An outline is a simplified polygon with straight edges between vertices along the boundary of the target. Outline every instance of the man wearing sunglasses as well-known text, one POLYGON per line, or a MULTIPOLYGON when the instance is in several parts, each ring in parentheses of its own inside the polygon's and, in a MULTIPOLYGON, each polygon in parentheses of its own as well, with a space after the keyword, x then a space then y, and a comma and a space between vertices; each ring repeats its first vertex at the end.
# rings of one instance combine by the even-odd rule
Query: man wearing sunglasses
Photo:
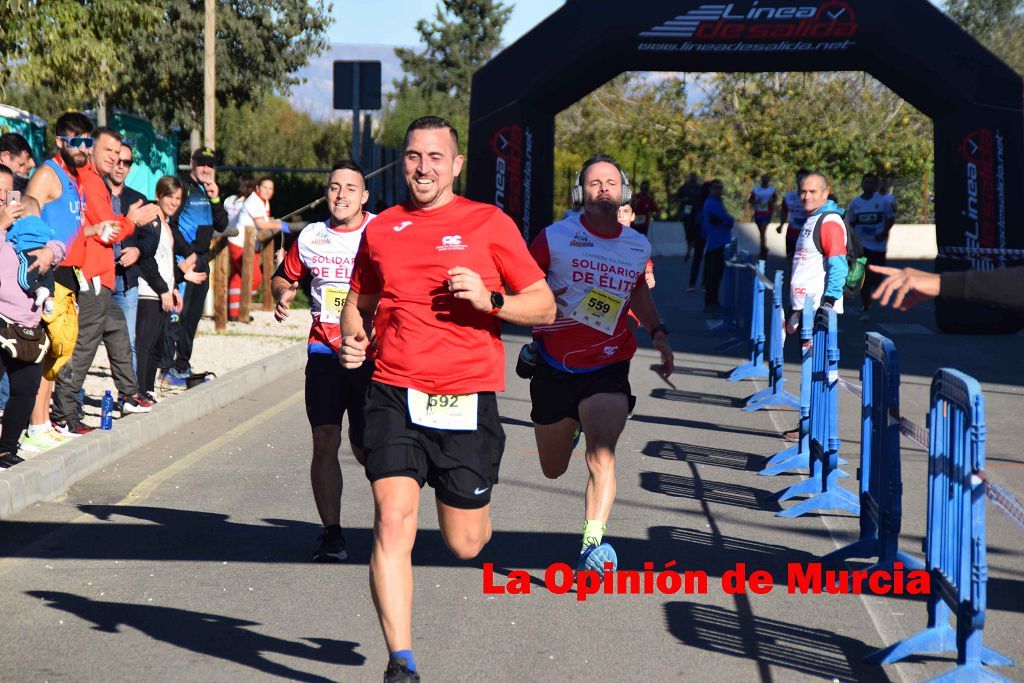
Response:
MULTIPOLYGON (((35 198, 41 207, 41 218, 54 230, 56 239, 64 245, 68 255, 55 270, 56 290, 54 296, 54 315, 45 321, 52 347, 44 360, 44 372, 26 436, 27 446, 41 451, 53 447, 67 439, 55 432, 50 419, 50 403, 58 373, 71 357, 78 333, 76 295, 79 285, 75 268, 82 266, 81 253, 71 257, 70 248, 80 235, 91 236, 101 233, 102 225, 84 226, 84 198, 79 181, 79 170, 88 163, 93 143, 92 135, 93 125, 89 118, 78 112, 67 112, 59 117, 54 125, 57 153, 40 167, 31 178, 26 193, 35 198)), ((36 258, 41 268, 48 268, 51 263, 44 258, 36 258)))
MULTIPOLYGON (((159 242, 159 225, 151 223, 138 227, 134 233, 113 245, 115 265, 115 285, 113 300, 121 309, 126 320, 132 355, 132 365, 136 368, 135 337, 138 303, 138 279, 141 273, 138 264, 140 260, 154 256, 159 242)), ((123 139, 118 159, 105 179, 110 192, 113 212, 124 217, 133 205, 140 201, 144 203, 148 201, 144 195, 125 184, 133 164, 133 150, 129 139, 123 139)))

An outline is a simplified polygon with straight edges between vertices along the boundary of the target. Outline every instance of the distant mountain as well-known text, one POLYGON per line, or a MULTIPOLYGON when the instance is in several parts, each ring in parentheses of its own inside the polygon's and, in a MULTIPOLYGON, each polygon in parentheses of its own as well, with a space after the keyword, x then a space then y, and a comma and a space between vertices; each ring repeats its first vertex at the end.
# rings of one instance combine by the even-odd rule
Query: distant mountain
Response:
POLYGON ((382 85, 385 92, 393 90, 392 81, 401 77, 402 73, 399 59, 394 55, 394 46, 345 44, 332 44, 325 53, 311 60, 306 67, 298 71, 296 75, 306 81, 292 89, 289 100, 296 109, 309 113, 316 120, 332 120, 341 115, 350 116, 349 112, 340 112, 332 109, 333 87, 333 61, 338 60, 376 60, 382 63, 382 85))

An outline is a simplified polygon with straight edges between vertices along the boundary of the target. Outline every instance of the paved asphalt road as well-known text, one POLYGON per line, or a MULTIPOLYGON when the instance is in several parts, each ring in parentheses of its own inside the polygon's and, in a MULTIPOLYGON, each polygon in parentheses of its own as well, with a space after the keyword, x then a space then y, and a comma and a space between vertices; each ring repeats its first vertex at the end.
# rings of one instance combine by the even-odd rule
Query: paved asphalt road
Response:
MULTIPOLYGON (((510 388, 500 401, 509 441, 493 506, 495 535, 481 557, 471 563, 454 560, 442 545, 428 488, 422 499, 415 579, 414 639, 419 666, 427 681, 677 681, 924 680, 951 667, 948 656, 883 668, 860 663, 864 654, 923 628, 926 611, 922 600, 867 596, 788 595, 785 589, 786 563, 813 561, 856 533, 856 519, 840 514, 779 520, 767 495, 798 479, 758 477, 763 458, 784 447, 778 433, 794 424, 793 413, 743 413, 735 406, 761 384, 725 382, 720 375, 738 360, 715 354, 695 294, 681 295, 679 259, 659 261, 656 295, 673 332, 678 368, 671 389, 649 370, 656 354, 643 349, 631 369, 638 405, 618 447, 619 498, 607 533, 626 569, 648 561, 708 572, 707 595, 597 595, 580 602, 575 593, 552 595, 542 587, 545 567, 575 557, 580 533, 585 466, 578 456, 560 481, 545 480, 540 473, 530 424, 527 386, 510 373, 521 337, 508 336, 510 388), (720 577, 738 563, 771 572, 778 584, 768 595, 724 594, 720 577), (481 563, 493 562, 501 574, 524 568, 532 575, 531 595, 485 595, 481 563)), ((126 681, 379 680, 385 663, 384 648, 368 594, 366 569, 372 517, 368 485, 347 449, 342 458, 346 479, 343 515, 352 559, 341 566, 307 563, 319 529, 306 478, 310 440, 302 402, 301 375, 247 397, 85 479, 59 501, 39 504, 1 525, 0 679, 14 681, 126 681)), ((1022 339, 933 336, 926 309, 907 319, 887 312, 880 319, 924 327, 893 336, 905 358, 904 413, 922 420, 929 374, 942 362, 957 364, 983 379, 989 401, 990 475, 1024 498, 1020 417, 1023 405, 1019 365, 1006 362, 1022 339)), ((985 642, 1020 661, 1024 656, 1024 554, 1020 551, 1024 534, 989 505, 990 605, 985 642)), ((919 554, 923 529, 925 459, 904 440, 905 549, 919 554)), ((841 396, 841 434, 851 473, 857 462, 858 412, 852 396, 841 396)), ((863 324, 844 319, 844 376, 855 380, 863 324)), ((1012 678, 1024 679, 1024 665, 999 671, 1012 678)))

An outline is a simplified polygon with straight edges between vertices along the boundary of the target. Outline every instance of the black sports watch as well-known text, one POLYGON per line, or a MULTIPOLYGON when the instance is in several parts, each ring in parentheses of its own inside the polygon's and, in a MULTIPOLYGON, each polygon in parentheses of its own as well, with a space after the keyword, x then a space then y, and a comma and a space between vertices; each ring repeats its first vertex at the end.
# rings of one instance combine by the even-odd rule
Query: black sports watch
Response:
POLYGON ((501 310, 504 305, 504 297, 502 293, 495 291, 490 293, 490 300, 492 307, 488 314, 495 314, 501 310))
POLYGON ((654 327, 648 332, 653 340, 655 333, 661 332, 668 336, 669 332, 668 328, 662 323, 660 323, 654 327))

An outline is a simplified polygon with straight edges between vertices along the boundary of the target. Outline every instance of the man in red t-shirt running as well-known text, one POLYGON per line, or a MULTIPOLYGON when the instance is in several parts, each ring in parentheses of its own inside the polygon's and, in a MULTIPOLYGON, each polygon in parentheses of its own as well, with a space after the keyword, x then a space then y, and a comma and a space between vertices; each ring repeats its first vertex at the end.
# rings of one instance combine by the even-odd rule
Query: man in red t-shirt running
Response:
POLYGON ((305 374, 305 405, 312 432, 313 450, 310 472, 314 500, 324 528, 313 556, 315 562, 341 561, 347 558, 346 541, 340 525, 340 504, 343 488, 343 480, 339 457, 343 416, 348 413, 349 439, 354 456, 363 465, 363 403, 373 363, 366 363, 358 369, 346 370, 339 365, 337 353, 341 343, 340 312, 349 288, 351 273, 364 229, 374 216, 363 208, 369 196, 361 166, 348 159, 336 163, 329 177, 326 192, 329 215, 328 221, 309 224, 300 233, 270 282, 276 303, 275 317, 283 322, 303 278, 311 277, 311 325, 305 374))
POLYGON ((556 312, 553 296, 513 221, 496 207, 454 196, 451 183, 464 164, 453 125, 436 116, 414 120, 407 130, 402 160, 410 201, 382 212, 365 230, 342 315, 341 363, 355 369, 365 361, 371 335, 362 318, 373 314, 376 365, 365 402, 365 467, 375 501, 374 545, 370 561, 371 590, 390 657, 384 681, 419 681, 411 644, 412 580, 411 553, 416 536, 420 489, 425 482, 434 488, 439 525, 445 542, 459 559, 475 558, 492 534, 489 505, 505 442, 494 393, 505 390, 505 356, 500 336, 501 320, 520 325, 550 324, 556 312))

